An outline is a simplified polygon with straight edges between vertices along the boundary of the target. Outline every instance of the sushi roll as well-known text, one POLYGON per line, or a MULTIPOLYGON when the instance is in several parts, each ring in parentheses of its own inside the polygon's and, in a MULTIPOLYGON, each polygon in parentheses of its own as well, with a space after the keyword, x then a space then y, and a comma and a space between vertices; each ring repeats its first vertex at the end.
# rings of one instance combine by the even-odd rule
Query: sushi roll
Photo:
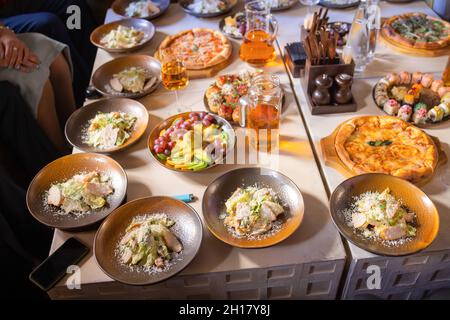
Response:
POLYGON ((400 76, 396 73, 391 73, 386 76, 386 77, 389 83, 389 85, 396 85, 400 83, 400 76))
POLYGON ((445 117, 449 115, 450 113, 450 104, 448 103, 441 103, 437 106, 443 111, 444 115, 443 116, 445 117))
POLYGON ((386 94, 381 94, 375 97, 376 104, 380 107, 384 107, 384 105, 389 99, 388 95, 386 94))
POLYGON ((421 83, 423 87, 428 88, 430 87, 434 79, 434 78, 433 74, 426 74, 422 76, 421 83))
POLYGON ((423 75, 423 73, 419 72, 415 72, 412 74, 411 83, 418 84, 420 83, 423 75))
POLYGON ((402 105, 398 111, 397 117, 407 122, 410 118, 412 113, 412 107, 409 105, 402 105))
POLYGON ((427 109, 421 108, 420 108, 413 113, 412 120, 416 125, 423 124, 426 122, 427 116, 427 109))
POLYGON ((443 87, 444 84, 442 80, 434 80, 431 85, 431 90, 437 93, 440 88, 443 87))
POLYGON ((444 94, 441 98, 441 102, 446 102, 446 103, 450 102, 450 92, 448 92, 444 94))
POLYGON ((379 96, 377 95, 387 93, 387 91, 388 85, 383 83, 378 83, 375 87, 375 96, 379 96))
POLYGON ((389 79, 388 81, 387 77, 385 77, 381 78, 378 82, 378 85, 382 84, 386 84, 384 85, 388 86, 390 85, 389 79))
POLYGON ((411 73, 404 71, 402 72, 401 72, 399 76, 400 76, 400 84, 410 84, 411 82, 411 75, 412 77, 411 73))
POLYGON ((414 92, 407 92, 409 93, 405 95, 403 100, 405 104, 413 105, 415 101, 415 97, 414 92))
POLYGON ((444 112, 440 107, 436 106, 434 107, 428 111, 428 119, 433 122, 438 122, 442 120, 444 116, 444 112))
POLYGON ((395 115, 397 114, 400 107, 400 105, 397 101, 393 99, 388 99, 384 104, 383 109, 387 114, 391 115, 395 115))
POLYGON ((416 103, 413 109, 413 112, 415 112, 421 109, 425 109, 426 112, 428 109, 427 105, 426 104, 422 102, 417 102, 419 103, 416 103))
POLYGON ((423 88, 424 87, 420 84, 413 84, 411 88, 411 89, 414 93, 416 99, 418 99, 420 96, 421 92, 423 88))
POLYGON ((449 102, 450 100, 450 94, 447 93, 450 93, 450 87, 442 87, 438 89, 438 94, 442 100, 444 96, 447 95, 449 102))

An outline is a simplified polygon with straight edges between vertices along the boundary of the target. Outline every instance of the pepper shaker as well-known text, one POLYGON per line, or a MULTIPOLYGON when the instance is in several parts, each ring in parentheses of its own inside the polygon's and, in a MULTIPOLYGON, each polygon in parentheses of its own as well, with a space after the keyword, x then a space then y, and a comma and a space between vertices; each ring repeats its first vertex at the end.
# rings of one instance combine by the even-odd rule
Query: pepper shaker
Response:
POLYGON ((326 105, 330 104, 331 98, 329 90, 333 83, 333 79, 329 76, 327 74, 323 74, 319 76, 315 79, 315 81, 316 89, 314 90, 312 94, 312 98, 313 102, 317 105, 326 105))
POLYGON ((352 86, 352 76, 348 74, 344 73, 340 73, 342 74, 338 74, 335 78, 336 83, 338 87, 334 95, 334 101, 339 104, 344 104, 349 103, 352 99, 351 84, 352 86))

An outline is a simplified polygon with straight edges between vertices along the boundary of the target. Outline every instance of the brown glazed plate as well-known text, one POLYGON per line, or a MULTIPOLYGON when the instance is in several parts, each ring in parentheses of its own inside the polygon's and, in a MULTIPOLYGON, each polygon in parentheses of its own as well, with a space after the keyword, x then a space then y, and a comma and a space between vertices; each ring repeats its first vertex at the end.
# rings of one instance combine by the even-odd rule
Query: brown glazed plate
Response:
POLYGON ((151 284, 168 279, 183 270, 195 258, 201 245, 203 233, 201 219, 194 209, 188 205, 178 200, 169 197, 161 196, 152 196, 131 201, 116 209, 102 224, 95 235, 94 244, 94 255, 99 266, 107 275, 116 280, 126 284, 137 285, 146 285, 151 284), (135 216, 155 213, 164 213, 171 219, 175 221, 175 225, 170 229, 183 245, 183 249, 174 262, 165 270, 150 273, 140 270, 136 267, 133 269, 121 263, 115 253, 117 245, 124 234, 125 230, 135 216))
POLYGON ((289 2, 283 5, 272 7, 271 8, 271 12, 284 11, 289 9, 295 5, 298 1, 294 0, 290 0, 289 2))
POLYGON ((85 152, 108 153, 112 153, 128 147, 139 140, 140 137, 145 133, 148 123, 149 116, 146 108, 140 103, 134 100, 123 98, 117 98, 113 99, 102 99, 82 107, 73 113, 69 118, 65 126, 65 135, 70 144, 80 150, 85 152), (99 112, 105 113, 114 112, 114 111, 127 113, 137 117, 137 119, 130 137, 120 146, 116 146, 108 149, 98 148, 88 145, 84 141, 85 130, 88 128, 90 120, 94 118, 99 112))
POLYGON ((201 13, 195 12, 189 8, 189 4, 190 5, 195 1, 193 0, 179 0, 178 2, 185 12, 193 16, 201 18, 210 18, 220 16, 225 14, 229 12, 235 7, 238 2, 237 0, 224 0, 227 2, 227 6, 224 10, 216 12, 208 13, 201 13))
POLYGON ((424 249, 431 244, 437 235, 439 228, 439 215, 435 206, 429 197, 417 187, 408 181, 388 175, 380 173, 369 173, 352 177, 341 183, 333 192, 330 199, 330 212, 335 225, 343 236, 349 241, 360 248, 379 255, 392 256, 402 256, 412 254, 424 249), (375 241, 367 238, 356 231, 346 223, 343 212, 354 202, 354 198, 368 191, 374 191, 381 192, 387 188, 390 189, 394 197, 401 200, 410 210, 416 213, 418 223, 416 236, 411 240, 399 245, 387 245, 380 241, 375 241))
POLYGON ((274 245, 284 240, 294 233, 300 225, 303 219, 304 213, 304 204, 302 195, 298 187, 288 177, 274 170, 254 167, 255 168, 243 168, 230 171, 221 176, 212 182, 207 188, 204 194, 202 206, 204 219, 207 226, 211 233, 220 240, 235 247, 248 248, 261 248, 274 245), (221 214, 226 212, 225 205, 226 201, 238 187, 252 186, 253 185, 272 188, 277 194, 279 199, 285 210, 285 212, 279 218, 282 222, 281 229, 273 233, 269 231, 266 236, 262 236, 257 239, 244 237, 236 237, 230 232, 219 217, 221 214))
POLYGON ((140 48, 147 44, 153 37, 155 33, 155 29, 154 25, 150 22, 144 19, 132 18, 129 18, 121 20, 102 25, 98 27, 91 33, 90 38, 91 43, 97 47, 109 52, 115 53, 119 53, 132 51, 140 48), (127 48, 116 48, 112 49, 106 47, 100 43, 101 39, 112 30, 117 29, 121 25, 130 28, 132 27, 137 30, 144 32, 144 37, 139 44, 133 47, 127 48))
MULTIPOLYGON (((111 7, 114 13, 123 17, 124 18, 129 18, 125 14, 126 9, 131 2, 136 2, 139 0, 118 0, 114 1, 111 7)), ((170 4, 170 0, 152 0, 153 3, 159 7, 160 11, 157 13, 152 14, 148 16, 142 16, 136 18, 140 18, 150 20, 154 19, 162 15, 169 8, 170 4)))
POLYGON ((94 73, 92 79, 92 83, 96 90, 107 97, 120 97, 136 99, 144 96, 152 92, 157 88, 161 81, 161 65, 159 61, 152 57, 147 55, 130 55, 128 56, 120 57, 110 61, 100 66, 94 73), (110 82, 114 75, 126 69, 132 68, 133 67, 141 67, 148 71, 151 76, 156 78, 156 80, 152 86, 139 92, 134 93, 130 92, 122 92, 116 91, 111 87, 110 82))
POLYGON ((124 201, 126 195, 127 185, 127 177, 125 172, 121 166, 113 159, 104 155, 89 153, 78 153, 62 157, 52 162, 39 171, 32 181, 27 191, 26 200, 29 211, 38 221, 50 227, 72 231, 77 230, 84 229, 101 221, 107 216, 124 201), (45 194, 53 183, 65 181, 77 174, 91 171, 97 171, 110 178, 115 193, 107 197, 107 204, 104 208, 87 213, 79 217, 74 216, 73 214, 63 215, 58 215, 55 207, 50 206, 45 203, 45 194))

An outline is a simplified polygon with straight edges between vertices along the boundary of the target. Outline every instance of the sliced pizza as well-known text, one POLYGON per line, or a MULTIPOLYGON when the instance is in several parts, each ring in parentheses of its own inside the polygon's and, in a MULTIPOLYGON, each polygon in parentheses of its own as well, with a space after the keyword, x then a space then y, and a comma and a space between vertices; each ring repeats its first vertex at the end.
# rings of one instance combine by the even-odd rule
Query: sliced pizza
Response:
POLYGON ((182 59, 187 69, 205 69, 221 63, 227 60, 230 56, 232 51, 232 47, 229 41, 221 32, 210 29, 202 28, 196 28, 184 31, 172 36, 168 36, 161 44, 159 49, 171 52, 180 59, 182 59))
POLYGON ((400 15, 394 16, 386 20, 382 28, 383 36, 387 37, 393 42, 397 43, 402 46, 421 49, 436 49, 443 48, 449 45, 450 41, 450 23, 438 18, 432 17, 422 13, 408 13, 400 15))

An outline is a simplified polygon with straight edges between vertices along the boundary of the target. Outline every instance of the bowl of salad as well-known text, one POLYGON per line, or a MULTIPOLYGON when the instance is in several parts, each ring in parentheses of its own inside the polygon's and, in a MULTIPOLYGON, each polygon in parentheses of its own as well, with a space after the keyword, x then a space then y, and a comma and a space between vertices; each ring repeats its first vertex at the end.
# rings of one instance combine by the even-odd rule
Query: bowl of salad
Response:
POLYGON ((30 184, 27 191, 26 200, 29 211, 38 221, 50 227, 68 230, 81 230, 96 224, 101 221, 115 209, 121 205, 125 198, 127 187, 127 178, 124 170, 115 160, 104 155, 91 153, 78 153, 62 157, 52 162, 39 171, 30 184))
POLYGON ((292 180, 280 173, 270 169, 253 167, 255 168, 241 168, 227 172, 212 182, 207 188, 203 196, 202 209, 205 222, 212 234, 222 241, 232 246, 244 248, 260 248, 274 245, 286 239, 294 233, 302 223, 304 212, 304 205, 302 193, 292 180))
POLYGON ((160 164, 169 169, 177 171, 188 172, 199 172, 212 167, 220 163, 225 163, 226 159, 226 155, 233 151, 236 139, 234 130, 229 122, 222 118, 214 114, 202 111, 200 112, 188 112, 175 115, 167 119, 155 127, 150 134, 148 142, 148 147, 152 155, 160 164))
POLYGON ((201 219, 194 209, 181 201, 166 196, 152 196, 131 201, 116 209, 102 224, 95 235, 93 249, 96 260, 100 268, 110 277, 120 282, 132 285, 144 285, 153 284, 168 279, 183 270, 196 256, 201 245, 203 234, 201 219))
POLYGON ((141 48, 147 44, 153 37, 155 33, 155 28, 153 24, 145 19, 133 18, 129 18, 98 26, 90 35, 90 40, 92 44, 106 51, 114 53, 120 53, 133 51, 141 48))
POLYGON ((80 108, 71 115, 65 125, 65 135, 70 144, 76 148, 85 152, 106 153, 111 153, 119 151, 130 146, 139 140, 139 138, 146 132, 149 117, 147 109, 140 103, 134 100, 125 98, 117 98, 115 99, 102 99, 80 108))
POLYGON ((169 8, 170 4, 170 0, 117 0, 113 2, 111 7, 114 13, 123 17, 124 18, 138 18, 150 20, 154 19, 162 15, 169 8))
POLYGON ((189 14, 197 17, 204 18, 216 17, 227 13, 231 11, 233 7, 237 4, 238 0, 180 0, 179 3, 183 10, 189 14))
POLYGON ((272 0, 271 3, 271 11, 274 12, 279 11, 283 11, 289 9, 297 3, 299 1, 293 0, 272 0))
POLYGON ((102 94, 107 97, 121 97, 135 99, 140 98, 156 90, 161 81, 161 65, 159 61, 154 58, 147 55, 131 55, 120 57, 110 61, 102 65, 96 69, 92 77, 92 85, 102 94))
POLYGON ((389 175, 378 173, 369 173, 352 177, 341 183, 334 191, 330 199, 330 212, 336 227, 345 238, 360 248, 380 255, 393 256, 399 256, 412 254, 424 249, 431 244, 437 235, 439 228, 439 214, 431 199, 420 189, 408 181, 389 175))

